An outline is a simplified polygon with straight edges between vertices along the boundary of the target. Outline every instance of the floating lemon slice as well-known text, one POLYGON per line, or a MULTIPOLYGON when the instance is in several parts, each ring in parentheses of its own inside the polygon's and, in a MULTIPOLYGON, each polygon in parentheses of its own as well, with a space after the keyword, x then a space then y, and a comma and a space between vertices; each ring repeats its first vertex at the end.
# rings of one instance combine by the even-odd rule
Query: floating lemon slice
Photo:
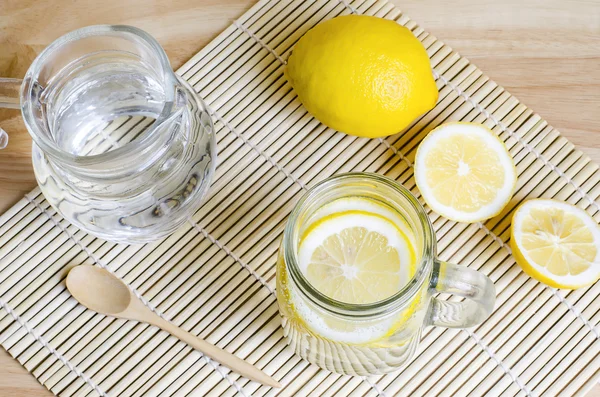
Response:
POLYGON ((426 203, 437 213, 449 219, 459 222, 476 222, 488 219, 499 214, 509 201, 516 186, 517 176, 513 160, 505 146, 495 133, 482 125, 473 123, 454 122, 440 126, 432 131, 423 141, 418 148, 415 160, 415 181, 426 203))
POLYGON ((552 287, 574 289, 592 284, 600 278, 600 226, 585 211, 569 204, 553 200, 543 199, 535 199, 526 202, 519 207, 513 216, 511 236, 511 244, 516 261, 528 275, 552 287))
MULTIPOLYGON (((307 222, 309 226, 302 234, 298 249, 298 267, 311 285, 330 298, 350 303, 360 304, 371 303, 394 295, 408 283, 416 271, 415 240, 414 233, 402 216, 378 201, 360 197, 343 197, 318 208, 307 222), (335 283, 336 288, 331 288, 331 282, 335 283)), ((418 298, 409 306, 388 317, 366 321, 345 321, 308 304, 291 290, 289 298, 297 319, 320 336, 333 341, 354 344, 386 344, 388 337, 395 335, 394 344, 398 345, 398 330, 413 325, 407 323, 414 315, 419 303, 418 298)))
POLYGON ((300 269, 310 283, 320 292, 329 297, 342 302, 354 304, 367 304, 383 300, 397 293, 410 279, 414 272, 415 262, 415 253, 411 240, 392 222, 378 214, 354 210, 350 210, 326 216, 313 224, 304 234, 299 246, 298 257, 300 269))

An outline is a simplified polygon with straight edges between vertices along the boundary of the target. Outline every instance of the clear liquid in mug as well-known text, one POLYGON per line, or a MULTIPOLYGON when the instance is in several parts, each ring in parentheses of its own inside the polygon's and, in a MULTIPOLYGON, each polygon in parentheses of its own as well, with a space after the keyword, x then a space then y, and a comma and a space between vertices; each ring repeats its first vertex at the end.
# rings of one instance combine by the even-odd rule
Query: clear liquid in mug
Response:
MULTIPOLYGON (((418 261, 416 236, 402 215, 384 203, 370 198, 356 196, 336 199, 318 208, 303 224, 297 248, 298 267, 308 282, 319 292, 330 299, 354 305, 366 305, 386 300, 401 291, 415 274, 418 261)), ((319 307, 304 296, 290 280, 281 251, 278 266, 278 295, 285 333, 291 345, 300 356, 331 371, 362 375, 371 373, 386 372, 395 368, 395 362, 400 362, 408 357, 416 347, 423 321, 426 290, 416 295, 413 302, 386 315, 368 319, 337 315, 319 307)))

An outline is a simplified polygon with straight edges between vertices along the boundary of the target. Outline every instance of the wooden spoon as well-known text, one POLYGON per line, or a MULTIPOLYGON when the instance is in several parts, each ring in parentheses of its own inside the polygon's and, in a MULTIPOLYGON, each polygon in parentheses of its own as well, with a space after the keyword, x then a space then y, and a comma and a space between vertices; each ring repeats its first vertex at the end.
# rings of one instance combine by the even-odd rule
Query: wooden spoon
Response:
POLYGON ((207 356, 249 379, 271 387, 282 387, 278 382, 256 367, 230 353, 207 342, 187 332, 163 319, 153 312, 139 300, 121 280, 106 270, 95 266, 84 265, 75 267, 69 272, 66 282, 68 289, 74 298, 88 308, 99 313, 114 317, 143 322, 156 326, 181 340, 207 356))

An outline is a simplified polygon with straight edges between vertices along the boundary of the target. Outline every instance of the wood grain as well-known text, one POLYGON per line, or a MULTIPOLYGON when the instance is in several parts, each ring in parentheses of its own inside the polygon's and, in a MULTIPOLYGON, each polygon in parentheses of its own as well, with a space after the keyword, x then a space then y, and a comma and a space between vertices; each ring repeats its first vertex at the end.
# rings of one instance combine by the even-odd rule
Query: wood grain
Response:
MULTIPOLYGON (((547 120, 595 161, 600 163, 600 67, 600 3, 596 0, 455 0, 450 8, 438 0, 391 0, 425 28, 470 59, 487 74, 547 120)), ((171 2, 135 0, 77 1, 57 0, 53 2, 0 0, 0 77, 23 77, 30 63, 41 50, 60 35, 86 25, 106 23, 135 25, 155 36, 165 49, 176 69, 254 4, 252 0, 180 0, 171 2)), ((35 186, 30 157, 31 142, 18 111, 0 109, 0 127, 10 132, 9 148, 0 152, 0 213, 6 210, 35 186)), ((46 396, 50 395, 28 372, 0 348, 0 396, 46 396)), ((588 396, 600 397, 599 385, 588 396)))

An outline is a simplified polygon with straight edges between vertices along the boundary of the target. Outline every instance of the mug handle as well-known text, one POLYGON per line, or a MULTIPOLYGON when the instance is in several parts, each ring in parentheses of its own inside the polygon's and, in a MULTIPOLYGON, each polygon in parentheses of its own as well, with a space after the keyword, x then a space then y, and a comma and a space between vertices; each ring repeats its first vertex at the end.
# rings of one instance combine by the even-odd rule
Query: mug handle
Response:
POLYGON ((494 283, 484 274, 469 268, 441 261, 435 259, 431 283, 431 288, 436 292, 447 293, 466 298, 461 302, 451 302, 433 298, 430 313, 430 321, 432 325, 450 328, 468 328, 483 322, 493 311, 496 296, 494 283))

